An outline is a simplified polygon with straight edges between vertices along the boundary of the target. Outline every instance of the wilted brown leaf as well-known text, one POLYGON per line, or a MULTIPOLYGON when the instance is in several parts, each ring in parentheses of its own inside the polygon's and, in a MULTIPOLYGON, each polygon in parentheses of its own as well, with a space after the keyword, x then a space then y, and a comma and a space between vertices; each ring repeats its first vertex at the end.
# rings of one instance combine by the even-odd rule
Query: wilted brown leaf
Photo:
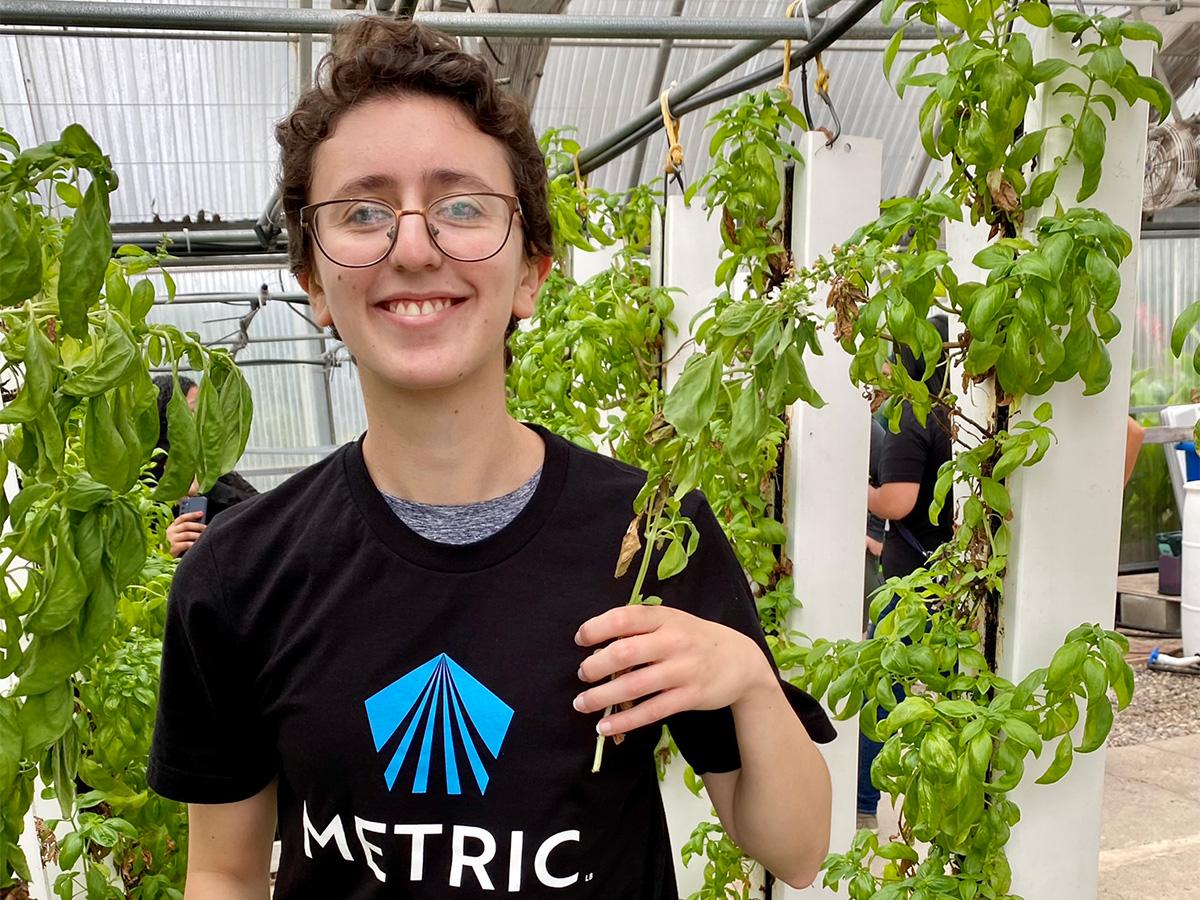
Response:
POLYGON ((622 540, 617 564, 614 577, 619 578, 626 574, 632 561, 641 547, 641 540, 639 530, 640 516, 636 516, 631 522, 622 540))

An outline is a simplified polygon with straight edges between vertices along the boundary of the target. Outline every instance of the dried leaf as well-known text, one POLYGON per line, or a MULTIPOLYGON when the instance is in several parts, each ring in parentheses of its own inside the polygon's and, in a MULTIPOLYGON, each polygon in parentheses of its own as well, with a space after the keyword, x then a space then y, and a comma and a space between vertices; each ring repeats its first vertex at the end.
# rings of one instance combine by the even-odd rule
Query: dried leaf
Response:
POLYGON ((614 577, 619 578, 626 574, 634 558, 641 547, 640 530, 639 531, 640 516, 636 516, 631 522, 622 540, 619 556, 614 577))

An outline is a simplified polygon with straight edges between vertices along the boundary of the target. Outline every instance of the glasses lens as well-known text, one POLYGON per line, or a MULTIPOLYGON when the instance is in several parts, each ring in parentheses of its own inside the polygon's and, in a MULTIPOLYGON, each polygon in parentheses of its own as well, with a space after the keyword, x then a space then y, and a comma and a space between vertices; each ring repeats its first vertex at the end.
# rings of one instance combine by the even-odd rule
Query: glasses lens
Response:
POLYGON ((371 201, 347 200, 322 205, 315 210, 314 227, 321 249, 333 262, 347 266, 367 266, 379 261, 388 253, 396 216, 389 205, 371 201))
POLYGON ((502 197, 483 194, 460 194, 443 198, 435 202, 428 211, 427 218, 437 245, 447 256, 463 261, 482 260, 494 255, 506 244, 512 221, 512 211, 507 201, 502 197))

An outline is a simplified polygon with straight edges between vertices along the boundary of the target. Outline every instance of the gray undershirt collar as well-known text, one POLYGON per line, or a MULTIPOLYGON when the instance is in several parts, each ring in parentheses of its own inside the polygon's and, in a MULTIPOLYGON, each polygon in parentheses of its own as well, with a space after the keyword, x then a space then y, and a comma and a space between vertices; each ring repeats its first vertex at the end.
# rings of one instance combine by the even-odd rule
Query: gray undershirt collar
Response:
POLYGON ((543 470, 540 466, 526 483, 510 493, 477 503, 458 505, 437 505, 420 503, 392 496, 385 492, 380 492, 391 509, 407 527, 426 539, 443 544, 462 545, 478 542, 490 537, 506 527, 526 506, 536 490, 543 470))

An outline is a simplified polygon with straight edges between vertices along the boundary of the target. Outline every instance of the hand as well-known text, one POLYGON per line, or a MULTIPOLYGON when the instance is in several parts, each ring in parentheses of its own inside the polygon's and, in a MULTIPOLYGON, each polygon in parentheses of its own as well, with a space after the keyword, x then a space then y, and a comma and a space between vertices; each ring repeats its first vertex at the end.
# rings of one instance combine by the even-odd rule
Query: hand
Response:
POLYGON ((178 558, 189 549, 206 529, 207 525, 197 521, 205 515, 201 510, 181 515, 175 519, 167 529, 166 534, 169 544, 169 551, 172 557, 178 558))
POLYGON ((608 643, 583 661, 578 674, 583 682, 605 682, 578 695, 574 705, 579 712, 590 713, 641 699, 636 706, 601 719, 597 731, 606 735, 623 734, 685 710, 717 709, 733 705, 760 688, 777 689, 778 678, 758 645, 751 638, 735 630, 676 609, 659 606, 617 607, 582 624, 575 641, 585 647, 608 643), (619 672, 617 679, 605 680, 619 672))

